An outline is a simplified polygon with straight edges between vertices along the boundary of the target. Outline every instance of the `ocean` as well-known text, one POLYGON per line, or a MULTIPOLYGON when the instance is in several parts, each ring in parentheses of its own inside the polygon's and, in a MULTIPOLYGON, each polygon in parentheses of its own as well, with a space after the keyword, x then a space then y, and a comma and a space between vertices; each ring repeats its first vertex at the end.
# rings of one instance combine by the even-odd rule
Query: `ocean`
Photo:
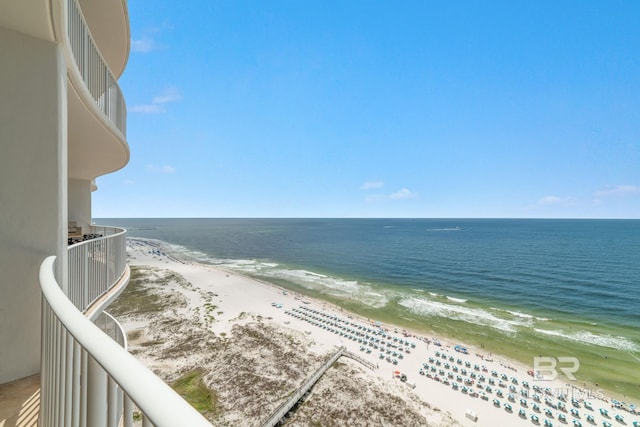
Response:
POLYGON ((128 229, 128 236, 152 239, 165 242, 167 249, 178 256, 232 270, 337 304, 360 315, 426 333, 438 333, 532 365, 534 356, 577 357, 581 365, 576 375, 580 387, 602 388, 625 398, 640 400, 640 220, 470 219, 98 219, 95 223, 121 226, 128 229))

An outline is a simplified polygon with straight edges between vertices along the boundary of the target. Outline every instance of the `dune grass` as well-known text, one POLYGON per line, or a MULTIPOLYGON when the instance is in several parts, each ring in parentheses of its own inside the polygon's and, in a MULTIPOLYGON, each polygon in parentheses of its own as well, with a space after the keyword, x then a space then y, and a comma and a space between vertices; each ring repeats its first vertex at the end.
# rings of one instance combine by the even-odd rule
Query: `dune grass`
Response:
POLYGON ((185 374, 171 383, 171 387, 179 394, 190 404, 197 410, 205 416, 215 415, 220 411, 218 407, 218 400, 215 392, 206 387, 203 380, 206 371, 200 369, 195 369, 185 374))

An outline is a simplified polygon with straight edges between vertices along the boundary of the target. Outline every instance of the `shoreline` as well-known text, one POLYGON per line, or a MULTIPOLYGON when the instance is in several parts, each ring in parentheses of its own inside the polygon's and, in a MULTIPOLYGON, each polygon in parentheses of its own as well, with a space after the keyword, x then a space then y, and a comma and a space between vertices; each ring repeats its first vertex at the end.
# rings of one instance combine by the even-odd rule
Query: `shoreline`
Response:
MULTIPOLYGON (((220 294, 220 309, 231 314, 225 315, 211 325, 211 330, 218 334, 230 334, 229 323, 244 312, 267 316, 280 326, 299 331, 313 338, 319 349, 325 350, 337 345, 346 345, 347 349, 378 365, 380 369, 369 374, 398 384, 398 379, 389 379, 396 370, 406 374, 410 383, 415 383, 414 393, 421 399, 449 413, 462 425, 527 425, 531 414, 543 420, 545 405, 543 396, 540 412, 531 409, 534 403, 528 386, 526 400, 522 383, 535 381, 527 374, 527 366, 517 361, 495 354, 489 354, 485 349, 467 345, 443 336, 429 336, 422 331, 410 330, 349 312, 330 302, 288 290, 278 285, 210 265, 182 261, 167 253, 161 242, 138 238, 128 238, 131 265, 147 265, 176 272, 196 287, 217 286, 208 284, 214 277, 218 281, 229 281, 241 287, 254 290, 249 298, 236 290, 223 287, 227 294, 220 294), (337 327, 314 320, 318 325, 308 323, 305 307, 316 311, 315 316, 323 319, 327 316, 343 317, 345 321, 367 328, 388 331, 375 336, 375 340, 385 335, 412 341, 412 348, 404 354, 396 348, 391 352, 404 355, 396 363, 387 362, 387 357, 380 359, 379 352, 370 347, 374 334, 364 333, 356 339, 347 338, 329 330, 337 327), (475 367, 474 379, 458 374, 465 368, 457 369, 452 379, 454 361, 469 364, 466 368, 475 367), (462 392, 463 383, 455 390, 449 385, 459 378, 471 383, 466 394, 462 392), (491 392, 486 392, 492 371, 499 373, 491 392), (472 422, 464 416, 467 409, 474 411, 478 416, 478 422, 472 422), (428 378, 432 372, 442 373, 446 364, 450 366, 438 380, 428 378), (499 384, 504 379, 503 375, 516 380, 519 387, 505 382, 504 386, 499 384), (456 345, 464 346, 469 351, 467 355, 454 351, 456 345), (500 400, 500 409, 494 407, 493 398, 500 400), (518 416, 519 409, 525 410, 526 417, 518 416), (514 398, 508 400, 508 394, 517 394, 514 398), (502 399, 495 393, 502 389, 502 399), (512 411, 506 410, 505 405, 511 405, 512 411), (511 393, 507 388, 513 386, 515 390, 511 393), (522 397, 528 403, 519 402, 522 397), (437 360, 445 356, 447 360, 437 360)), ((543 389, 547 387, 590 398, 587 393, 578 393, 579 388, 569 387, 565 381, 545 381, 543 389)), ((593 399, 593 418, 599 420, 598 408, 602 406, 608 407, 610 400, 600 401, 593 399)), ((622 410, 611 410, 611 414, 618 413, 635 421, 634 415, 622 410)), ((572 417, 567 407, 566 416, 569 421, 572 417)))

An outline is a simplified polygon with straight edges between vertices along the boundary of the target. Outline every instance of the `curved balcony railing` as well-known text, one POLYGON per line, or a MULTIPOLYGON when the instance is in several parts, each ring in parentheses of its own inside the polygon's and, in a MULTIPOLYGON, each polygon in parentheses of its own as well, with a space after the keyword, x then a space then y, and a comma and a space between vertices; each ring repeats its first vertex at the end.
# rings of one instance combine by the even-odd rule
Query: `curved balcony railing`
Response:
POLYGON ((102 312, 94 322, 97 327, 108 336, 123 348, 127 349, 127 337, 125 331, 117 320, 107 312, 102 312))
POLYGON ((40 268, 40 284, 43 295, 42 309, 41 380, 39 426, 82 426, 101 427, 132 426, 134 406, 140 410, 143 426, 210 426, 206 419, 179 396, 165 383, 125 350, 126 336, 115 319, 103 312, 94 323, 83 314, 101 297, 106 295, 127 277, 125 230, 106 227, 91 230, 107 234, 102 237, 69 247, 69 277, 76 282, 67 287, 69 293, 75 293, 73 298, 67 296, 57 282, 54 273, 55 256, 46 258, 40 268), (83 254, 86 267, 79 267, 83 254), (71 264, 79 268, 71 272, 71 264), (100 281, 100 285, 95 285, 92 280, 100 281), (101 269, 101 273, 93 274, 101 269))
POLYGON ((126 104, 121 90, 116 80, 97 47, 92 37, 77 0, 66 0, 66 33, 78 70, 97 106, 116 127, 121 131, 122 135, 126 136, 126 104))
POLYGON ((68 279, 67 296, 79 311, 83 312, 112 287, 122 275, 126 267, 126 230, 113 227, 101 227, 91 226, 90 235, 101 236, 69 246, 68 251, 68 279))

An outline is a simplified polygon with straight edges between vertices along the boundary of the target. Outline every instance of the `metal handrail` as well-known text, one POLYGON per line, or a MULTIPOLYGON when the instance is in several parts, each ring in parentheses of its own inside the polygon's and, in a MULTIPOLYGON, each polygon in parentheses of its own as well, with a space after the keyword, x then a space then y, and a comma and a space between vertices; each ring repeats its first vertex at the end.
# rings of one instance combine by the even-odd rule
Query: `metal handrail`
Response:
POLYGON ((99 315, 93 322, 98 328, 123 348, 128 349, 128 343, 126 334, 123 328, 119 322, 112 316, 108 313, 103 311, 99 315))
POLYGON ((55 256, 50 256, 41 263, 39 277, 43 296, 42 317, 41 407, 39 420, 41 426, 79 425, 101 427, 132 426, 133 403, 142 411, 143 426, 212 426, 207 420, 139 361, 105 334, 79 311, 60 288, 54 275, 55 256))
POLYGON ((79 72, 100 111, 119 129, 123 136, 126 135, 126 105, 124 97, 115 77, 101 54, 95 43, 77 0, 66 0, 66 34, 79 72))

